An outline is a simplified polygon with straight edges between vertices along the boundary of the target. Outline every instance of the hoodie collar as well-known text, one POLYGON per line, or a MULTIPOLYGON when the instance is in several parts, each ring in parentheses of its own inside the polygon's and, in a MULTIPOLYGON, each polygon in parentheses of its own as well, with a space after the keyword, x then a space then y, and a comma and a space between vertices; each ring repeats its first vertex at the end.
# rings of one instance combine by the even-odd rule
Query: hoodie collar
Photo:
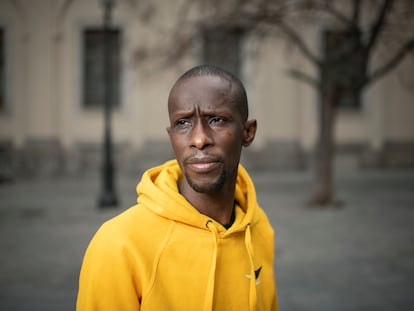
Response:
MULTIPOLYGON (((148 170, 144 173, 140 182, 137 186, 137 191, 138 197, 137 202, 144 205, 155 213, 163 217, 190 225, 206 229, 205 225, 208 220, 212 220, 216 225, 218 232, 226 231, 226 229, 207 216, 202 214, 196 209, 179 193, 178 182, 183 175, 176 160, 171 160, 162 165, 148 170)), ((235 192, 235 200, 237 204, 235 221, 227 233, 236 231, 245 230, 246 226, 255 222, 256 196, 254 186, 248 174, 241 164, 239 166, 235 192)))

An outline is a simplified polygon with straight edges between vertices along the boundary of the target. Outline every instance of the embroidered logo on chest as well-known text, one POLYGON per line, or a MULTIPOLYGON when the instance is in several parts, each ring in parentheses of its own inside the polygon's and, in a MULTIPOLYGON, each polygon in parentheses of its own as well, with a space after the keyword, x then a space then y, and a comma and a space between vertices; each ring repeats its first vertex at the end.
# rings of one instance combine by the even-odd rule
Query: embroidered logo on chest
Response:
MULTIPOLYGON (((261 283, 260 280, 257 279, 259 278, 262 268, 262 266, 261 266, 256 270, 254 272, 254 276, 256 281, 256 285, 259 285, 261 283)), ((249 279, 251 279, 252 278, 251 274, 246 274, 245 276, 249 279)))

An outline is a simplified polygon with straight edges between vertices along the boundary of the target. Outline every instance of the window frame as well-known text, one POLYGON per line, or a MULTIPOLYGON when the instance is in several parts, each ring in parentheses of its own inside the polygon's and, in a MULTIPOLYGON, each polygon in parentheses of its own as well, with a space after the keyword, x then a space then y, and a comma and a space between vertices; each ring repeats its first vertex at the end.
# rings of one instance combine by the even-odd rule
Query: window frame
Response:
POLYGON ((243 64, 245 32, 241 27, 233 27, 224 29, 220 27, 203 26, 205 27, 201 27, 200 35, 201 61, 204 63, 217 66, 230 72, 241 79, 243 72, 243 64), (215 55, 207 55, 210 53, 217 53, 217 49, 224 48, 221 53, 225 53, 225 49, 230 45, 223 45, 223 41, 224 43, 227 35, 230 38, 236 46, 236 51, 232 55, 236 54, 236 58, 233 64, 225 63, 226 56, 218 57, 219 61, 213 59, 215 55), (217 46, 211 46, 216 42, 217 46), (209 51, 206 47, 210 47, 209 51))
MULTIPOLYGON (((103 65, 103 50, 104 41, 103 37, 105 29, 102 26, 92 25, 82 27, 80 35, 80 45, 81 53, 80 66, 81 82, 80 107, 84 110, 90 111, 101 109, 104 107, 104 79, 103 66, 99 70, 102 72, 93 74, 92 75, 92 82, 86 81, 91 74, 87 72, 88 70, 87 66, 97 66, 100 61, 103 65), (97 43, 98 47, 94 46, 95 54, 100 53, 95 63, 91 65, 87 65, 89 60, 94 58, 93 55, 88 55, 87 36, 89 34, 95 33, 94 35, 101 38, 95 38, 95 45, 100 39, 102 43, 97 43), (87 84, 89 83, 96 86, 96 83, 101 83, 100 90, 101 94, 95 94, 96 99, 94 105, 90 99, 93 95, 87 94, 89 85, 87 84), (102 78, 96 79, 93 78, 100 74, 102 78), (97 52, 100 48, 102 50, 97 52)), ((109 30, 111 34, 116 34, 115 60, 112 53, 112 66, 117 66, 111 69, 116 72, 117 76, 112 79, 113 87, 112 94, 113 92, 112 109, 120 109, 122 105, 122 93, 121 95, 122 85, 121 63, 122 53, 123 29, 117 26, 112 26, 109 30)))

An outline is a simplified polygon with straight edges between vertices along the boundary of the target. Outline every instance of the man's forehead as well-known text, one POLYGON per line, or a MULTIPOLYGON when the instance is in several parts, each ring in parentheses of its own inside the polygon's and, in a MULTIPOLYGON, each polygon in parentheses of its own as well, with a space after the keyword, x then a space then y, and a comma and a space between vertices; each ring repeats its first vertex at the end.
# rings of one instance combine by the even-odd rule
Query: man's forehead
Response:
MULTIPOLYGON (((182 78, 176 82, 170 93, 168 100, 168 110, 170 115, 180 107, 183 108, 188 105, 201 104, 203 100, 212 101, 216 104, 222 103, 220 105, 224 104, 227 108, 240 110, 239 104, 240 106, 238 89, 233 83, 233 81, 224 77, 216 75, 197 75, 195 76, 189 76, 182 78), (222 100, 225 98, 224 103, 222 100)), ((218 106, 215 107, 217 110, 218 106)))
POLYGON ((215 98, 226 97, 228 102, 235 102, 237 96, 234 92, 234 89, 230 81, 218 76, 204 75, 202 76, 186 77, 186 78, 178 81, 171 91, 169 99, 169 108, 172 109, 171 105, 175 105, 179 103, 177 102, 199 100, 217 97, 215 98))

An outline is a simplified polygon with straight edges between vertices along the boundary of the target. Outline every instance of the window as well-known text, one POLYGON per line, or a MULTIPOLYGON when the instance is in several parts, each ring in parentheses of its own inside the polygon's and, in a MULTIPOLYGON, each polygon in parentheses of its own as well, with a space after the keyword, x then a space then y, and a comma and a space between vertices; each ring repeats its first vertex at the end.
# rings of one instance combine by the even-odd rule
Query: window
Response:
MULTIPOLYGON (((96 108, 104 105, 105 87, 104 52, 104 39, 105 31, 101 28, 91 28, 83 30, 83 92, 82 105, 86 108, 96 108)), ((109 50, 109 70, 111 78, 111 95, 110 103, 115 107, 119 106, 120 102, 120 54, 121 34, 119 29, 110 29, 108 33, 109 39, 108 52, 109 50)))
POLYGON ((243 31, 239 29, 224 30, 219 28, 205 29, 202 34, 203 52, 203 62, 220 67, 232 73, 238 77, 240 77, 241 72, 242 54, 242 45, 243 31))
POLYGON ((5 45, 5 33, 4 28, 0 28, 0 112, 4 112, 6 108, 6 72, 5 45))
POLYGON ((327 60, 331 60, 335 65, 338 70, 332 71, 335 76, 331 76, 330 79, 335 79, 339 81, 343 81, 352 82, 345 85, 343 89, 341 98, 339 99, 338 108, 346 110, 357 110, 361 108, 361 94, 360 89, 350 83, 355 82, 364 77, 364 67, 361 61, 363 61, 361 53, 358 53, 358 50, 353 51, 354 45, 358 39, 354 34, 338 31, 325 31, 324 36, 324 51, 327 60))

